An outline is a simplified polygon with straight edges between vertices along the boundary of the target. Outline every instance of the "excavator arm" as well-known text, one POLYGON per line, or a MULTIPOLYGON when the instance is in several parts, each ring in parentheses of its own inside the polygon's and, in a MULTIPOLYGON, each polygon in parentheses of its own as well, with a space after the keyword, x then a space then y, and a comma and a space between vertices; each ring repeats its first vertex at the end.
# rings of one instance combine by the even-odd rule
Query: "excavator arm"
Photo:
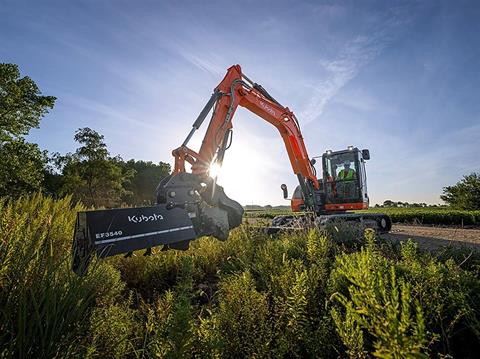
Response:
POLYGON ((226 76, 215 89, 210 99, 198 117, 183 144, 172 152, 175 159, 174 174, 186 172, 185 167, 185 161, 192 165, 191 172, 202 178, 206 178, 212 165, 221 166, 225 152, 230 144, 233 125, 233 117, 238 106, 243 106, 277 128, 284 142, 293 171, 298 177, 306 202, 306 206, 314 210, 314 202, 313 189, 319 189, 319 184, 315 174, 315 170, 310 161, 297 120, 294 113, 274 99, 262 86, 255 83, 242 74, 240 65, 234 65, 228 69, 226 76), (213 113, 200 149, 198 153, 186 146, 194 133, 202 124, 213 107, 213 113))

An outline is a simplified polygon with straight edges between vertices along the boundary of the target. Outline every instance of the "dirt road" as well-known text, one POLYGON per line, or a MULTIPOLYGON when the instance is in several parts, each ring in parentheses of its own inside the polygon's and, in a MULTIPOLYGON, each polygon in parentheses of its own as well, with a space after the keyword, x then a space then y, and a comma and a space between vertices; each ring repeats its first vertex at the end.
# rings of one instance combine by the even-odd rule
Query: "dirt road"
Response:
MULTIPOLYGON (((445 247, 466 247, 480 251, 480 229, 468 229, 426 226, 394 224, 390 233, 381 235, 381 238, 397 242, 412 239, 418 243, 421 248, 428 250, 436 250, 445 247)), ((256 226, 269 226, 271 220, 260 218, 248 218, 243 222, 256 226)))
POLYGON ((420 247, 429 250, 435 250, 446 246, 459 247, 467 247, 480 251, 480 229, 443 228, 441 227, 415 226, 405 225, 394 225, 390 233, 382 235, 382 238, 395 241, 403 241, 410 238, 418 242, 420 247))

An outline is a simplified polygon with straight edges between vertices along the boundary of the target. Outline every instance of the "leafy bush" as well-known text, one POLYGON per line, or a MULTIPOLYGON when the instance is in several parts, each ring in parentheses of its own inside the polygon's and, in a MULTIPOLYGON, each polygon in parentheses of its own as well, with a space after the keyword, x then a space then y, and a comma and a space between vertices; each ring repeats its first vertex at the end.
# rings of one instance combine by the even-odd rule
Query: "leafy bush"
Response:
POLYGON ((429 339, 425 327, 423 316, 423 310, 418 300, 412 300, 412 291, 411 284, 403 279, 397 277, 395 266, 375 251, 374 244, 370 243, 367 247, 354 254, 338 256, 335 270, 332 273, 332 277, 343 276, 348 284, 348 295, 337 292, 332 297, 341 304, 342 310, 335 306, 331 311, 338 332, 347 349, 347 353, 352 357, 367 357, 370 351, 376 357, 387 358, 427 357, 425 352, 429 339))
POLYGON ((331 277, 331 290, 335 304, 332 309, 332 315, 335 321, 339 335, 351 356, 366 356, 370 352, 379 357, 402 357, 421 356, 430 352, 449 354, 453 352, 462 357, 478 349, 478 344, 461 345, 468 340, 471 343, 480 343, 478 307, 480 288, 480 279, 469 272, 463 271, 450 259, 443 263, 431 255, 421 253, 413 242, 402 243, 400 251, 400 260, 387 259, 380 252, 377 244, 370 237, 369 244, 358 252, 338 256, 331 277))
MULTIPOLYGON (((389 215, 394 223, 422 224, 431 225, 472 225, 476 226, 480 225, 480 210, 469 210, 451 209, 447 207, 431 208, 390 208, 372 208, 368 210, 357 211, 360 212, 381 212, 389 215)), ((247 211, 244 216, 247 222, 251 219, 257 219, 270 220, 279 215, 291 215, 295 213, 286 211, 264 210, 247 211)))
POLYGON ((219 333, 219 350, 220 357, 263 357, 267 356, 271 339, 271 335, 268 306, 266 295, 258 292, 255 288, 255 283, 249 271, 225 279, 221 282, 220 287, 218 309, 212 319, 219 333))
POLYGON ((121 358, 133 352, 131 334, 135 332, 137 324, 134 317, 135 312, 128 307, 127 303, 114 305, 95 308, 91 315, 90 321, 90 325, 88 333, 88 344, 86 352, 86 357, 91 358, 101 358, 108 357, 121 358))

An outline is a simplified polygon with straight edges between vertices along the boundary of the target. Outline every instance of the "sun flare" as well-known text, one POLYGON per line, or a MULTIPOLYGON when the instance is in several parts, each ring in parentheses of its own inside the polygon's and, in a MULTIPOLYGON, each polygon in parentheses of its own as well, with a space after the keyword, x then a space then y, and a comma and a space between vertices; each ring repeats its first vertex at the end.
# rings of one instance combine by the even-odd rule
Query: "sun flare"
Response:
POLYGON ((222 166, 217 163, 213 163, 210 165, 209 172, 209 176, 215 179, 216 178, 217 178, 219 174, 220 174, 222 170, 222 166))

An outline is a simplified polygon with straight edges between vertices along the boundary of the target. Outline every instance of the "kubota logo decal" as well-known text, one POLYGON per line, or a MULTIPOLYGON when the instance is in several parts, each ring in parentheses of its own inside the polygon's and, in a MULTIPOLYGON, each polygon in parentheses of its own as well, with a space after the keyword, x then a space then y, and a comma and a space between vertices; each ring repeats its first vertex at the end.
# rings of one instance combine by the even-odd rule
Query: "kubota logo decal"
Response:
POLYGON ((261 101, 260 102, 260 106, 267 112, 276 117, 276 113, 274 109, 265 103, 261 101))
POLYGON ((137 223, 153 221, 162 220, 164 219, 162 215, 158 214, 152 214, 154 215, 145 216, 147 215, 135 216, 137 215, 132 216, 128 216, 128 221, 130 222, 137 223))

